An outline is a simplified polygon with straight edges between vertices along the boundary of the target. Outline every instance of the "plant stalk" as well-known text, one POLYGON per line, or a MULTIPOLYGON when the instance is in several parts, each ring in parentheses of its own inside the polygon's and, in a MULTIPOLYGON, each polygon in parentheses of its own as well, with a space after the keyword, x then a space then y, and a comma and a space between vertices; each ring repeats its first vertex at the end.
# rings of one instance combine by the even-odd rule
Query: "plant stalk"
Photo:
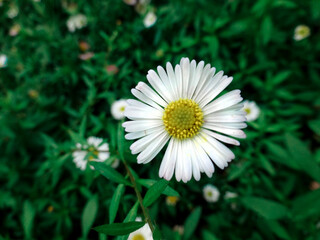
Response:
POLYGON ((154 227, 151 221, 151 220, 148 209, 143 205, 143 199, 139 190, 138 189, 135 179, 131 171, 126 162, 127 161, 123 161, 124 164, 127 172, 129 176, 130 180, 133 185, 133 187, 135 191, 137 197, 144 216, 153 234, 154 230, 154 227))

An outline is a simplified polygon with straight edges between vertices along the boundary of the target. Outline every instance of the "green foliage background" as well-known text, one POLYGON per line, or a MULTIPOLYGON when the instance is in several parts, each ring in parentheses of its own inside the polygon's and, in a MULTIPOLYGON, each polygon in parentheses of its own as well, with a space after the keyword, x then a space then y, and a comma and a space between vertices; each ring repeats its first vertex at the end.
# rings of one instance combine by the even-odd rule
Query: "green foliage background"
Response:
MULTIPOLYGON (((165 196, 161 196, 150 208, 151 217, 165 239, 320 239, 319 230, 316 226, 320 219, 320 190, 310 190, 310 184, 314 181, 320 182, 320 74, 320 0, 276 0, 208 0, 186 1, 178 0, 152 1, 148 7, 155 10, 158 20, 152 28, 144 28, 143 15, 139 15, 134 8, 119 0, 109 1, 79 0, 73 9, 67 9, 59 0, 36 2, 29 0, 5 1, 0 9, 0 52, 8 55, 8 67, 0 69, 0 239, 106 239, 105 235, 92 231, 90 227, 110 223, 110 205, 114 192, 123 193, 117 202, 120 206, 115 216, 114 222, 123 222, 130 210, 134 205, 140 214, 133 189, 106 179, 97 172, 87 169, 84 173, 75 167, 71 155, 76 143, 85 141, 88 136, 102 137, 110 143, 112 159, 118 158, 121 151, 141 181, 139 185, 150 186, 158 177, 161 154, 148 165, 138 165, 129 150, 130 142, 124 142, 121 133, 120 123, 111 117, 110 107, 114 100, 132 98, 130 91, 140 81, 146 81, 146 72, 168 62, 177 64, 182 56, 211 64, 235 79, 228 89, 241 89, 245 99, 254 100, 261 109, 261 116, 245 130, 249 138, 241 141, 241 147, 231 147, 237 157, 224 172, 218 169, 211 180, 203 175, 199 182, 193 181, 187 184, 170 181, 169 185, 180 194, 180 200, 175 207, 165 205, 165 196), (88 19, 88 26, 71 34, 66 27, 66 20, 74 13, 84 13, 88 19), (218 203, 207 203, 202 196, 202 187, 208 183, 216 185, 222 194, 218 203), (81 52, 78 46, 80 40, 88 42, 95 56, 86 62, 77 58, 81 52), (309 25, 311 36, 301 41, 294 41, 293 36, 295 27, 301 24, 309 25), (10 37, 7 32, 14 23, 19 23, 22 28, 18 36, 10 37), (12 4, 19 8, 19 15, 11 20, 6 13, 12 4), (226 191, 236 192, 240 197, 224 201, 223 196, 226 191), (106 72, 106 65, 115 65, 120 69, 116 75, 106 72), (185 232, 183 236, 172 230, 175 225, 185 225, 185 232)), ((127 176, 122 163, 117 170, 121 175, 127 176)), ((146 187, 142 187, 142 195, 146 193, 146 187)))

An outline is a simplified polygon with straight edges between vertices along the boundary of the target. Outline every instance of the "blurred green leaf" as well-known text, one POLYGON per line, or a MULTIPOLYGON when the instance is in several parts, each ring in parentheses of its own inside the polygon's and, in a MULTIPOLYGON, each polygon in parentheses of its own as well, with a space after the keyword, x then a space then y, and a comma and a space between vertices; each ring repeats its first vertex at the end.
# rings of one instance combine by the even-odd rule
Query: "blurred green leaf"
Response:
POLYGON ((89 200, 84 208, 82 216, 82 232, 84 239, 87 236, 90 229, 93 224, 96 217, 97 212, 98 208, 98 197, 95 195, 89 200))
POLYGON ((297 138, 290 134, 286 134, 285 137, 287 146, 291 156, 291 160, 295 162, 300 168, 302 170, 312 178, 320 182, 320 168, 316 162, 312 154, 306 145, 306 143, 301 141, 297 138))
MULTIPOLYGON (((157 182, 156 180, 150 179, 138 179, 138 181, 137 182, 143 186, 149 188, 157 182)), ((164 195, 170 196, 174 196, 179 197, 180 195, 179 193, 169 186, 167 186, 163 192, 164 195)))
POLYGON ((98 171, 105 177, 112 181, 124 184, 128 186, 132 186, 130 182, 129 182, 119 173, 115 170, 109 166, 102 162, 100 162, 90 161, 89 163, 98 171))
POLYGON ((320 214, 320 204, 316 204, 319 202, 320 196, 320 189, 318 189, 318 190, 310 192, 307 193, 296 198, 292 201, 292 215, 295 219, 300 220, 302 220, 312 216, 316 216, 320 214))
POLYGON ((27 239, 31 239, 32 237, 32 232, 34 220, 35 214, 35 210, 32 205, 28 200, 26 200, 23 205, 22 219, 21 217, 21 219, 24 232, 25 236, 27 239))
POLYGON ((198 207, 193 210, 193 211, 187 218, 184 225, 184 232, 183 239, 185 240, 190 239, 190 238, 194 232, 197 227, 201 215, 202 209, 201 207, 198 207))
POLYGON ((150 206, 152 203, 158 199, 167 186, 169 182, 163 179, 159 181, 152 185, 147 192, 143 200, 143 205, 146 207, 150 206))
POLYGON ((315 119, 317 120, 312 120, 308 122, 309 127, 318 135, 320 135, 320 119, 315 119))
POLYGON ((109 208, 109 222, 112 223, 113 223, 117 213, 119 206, 121 198, 124 193, 125 189, 125 186, 123 184, 119 184, 115 191, 111 200, 111 202, 109 208))
POLYGON ((252 210, 260 215, 265 218, 270 220, 281 219, 287 217, 288 217, 288 208, 283 205, 274 201, 268 200, 263 198, 251 197, 244 197, 243 199, 242 197, 242 202, 247 208, 252 210))
POLYGON ((102 225, 94 228, 94 230, 100 233, 103 233, 107 235, 115 236, 128 234, 144 226, 146 224, 143 222, 128 222, 126 223, 117 223, 102 225))

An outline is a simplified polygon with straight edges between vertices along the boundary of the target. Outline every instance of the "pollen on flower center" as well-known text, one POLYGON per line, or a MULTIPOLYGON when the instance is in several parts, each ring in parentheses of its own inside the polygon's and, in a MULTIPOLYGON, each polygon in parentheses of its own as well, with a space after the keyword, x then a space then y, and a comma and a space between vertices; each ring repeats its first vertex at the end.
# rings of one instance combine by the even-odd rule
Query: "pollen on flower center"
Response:
POLYGON ((180 99, 170 103, 165 109, 163 116, 163 120, 165 127, 166 131, 173 137, 179 139, 191 138, 196 135, 199 131, 203 123, 203 113, 202 111, 196 102, 190 99, 180 99))
POLYGON ((133 236, 132 240, 145 240, 144 236, 141 234, 137 234, 133 236))

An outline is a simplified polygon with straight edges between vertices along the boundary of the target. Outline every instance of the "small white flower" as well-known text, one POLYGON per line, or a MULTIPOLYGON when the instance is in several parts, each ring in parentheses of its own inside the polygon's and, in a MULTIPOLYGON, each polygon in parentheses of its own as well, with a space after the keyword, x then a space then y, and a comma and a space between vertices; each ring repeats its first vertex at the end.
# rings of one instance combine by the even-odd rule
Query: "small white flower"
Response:
POLYGON ((260 112, 260 110, 256 103, 253 101, 249 101, 247 100, 243 102, 244 106, 243 109, 246 113, 246 117, 248 122, 256 120, 259 116, 260 112))
MULTIPOLYGON (((88 162, 89 161, 103 162, 108 159, 110 155, 109 151, 109 147, 108 143, 102 143, 104 139, 95 137, 89 137, 87 140, 87 144, 83 145, 79 143, 76 144, 76 146, 77 150, 74 151, 72 155, 73 156, 73 160, 77 167, 81 169, 81 170, 85 170, 88 162)), ((91 169, 95 169, 91 166, 90 165, 91 169)))
POLYGON ((179 200, 179 197, 173 196, 167 196, 166 199, 166 204, 169 206, 175 206, 179 200))
POLYGON ((153 240, 152 233, 150 228, 148 224, 145 224, 143 227, 133 232, 129 235, 128 240, 153 240))
POLYGON ((154 12, 148 12, 143 21, 145 27, 148 28, 154 25, 157 19, 157 17, 154 12))
POLYGON ((299 41, 306 38, 310 35, 310 28, 308 26, 304 25, 300 25, 296 27, 294 33, 294 40, 299 41))
POLYGON ((0 68, 3 68, 7 66, 7 56, 3 54, 0 54, 0 68))
POLYGON ((234 153, 222 143, 240 145, 239 141, 232 138, 246 138, 245 134, 241 129, 246 127, 245 118, 240 90, 234 90, 216 98, 234 79, 227 76, 221 71, 215 74, 216 69, 209 64, 205 65, 202 60, 197 66, 196 60, 191 61, 187 58, 183 58, 173 69, 171 63, 167 63, 166 70, 158 65, 158 73, 153 70, 148 71, 147 78, 152 87, 143 82, 139 82, 137 86, 130 92, 141 101, 131 99, 127 100, 128 103, 124 115, 131 120, 122 124, 128 134, 124 137, 129 140, 136 140, 130 147, 132 154, 139 154, 136 161, 140 164, 146 164, 152 161, 167 144, 166 150, 159 169, 159 176, 169 181, 175 172, 176 181, 188 182, 193 176, 198 182, 203 172, 210 178, 215 170, 215 165, 223 170, 235 157, 234 153))
POLYGON ((10 28, 9 32, 9 36, 15 37, 14 36, 18 35, 21 29, 21 26, 19 24, 15 24, 10 28))
POLYGON ((111 109, 111 113, 113 117, 117 120, 119 120, 124 119, 125 115, 124 117, 124 112, 126 108, 128 105, 127 101, 122 99, 117 101, 116 101, 112 104, 111 109))
POLYGON ((224 196, 224 199, 227 199, 225 200, 230 199, 237 198, 238 196, 238 194, 233 192, 227 191, 224 196))
POLYGON ((220 194, 219 190, 214 186, 210 184, 207 184, 203 189, 203 195, 206 201, 211 203, 213 202, 217 202, 219 200, 220 194))
POLYGON ((87 17, 85 15, 81 14, 77 14, 70 17, 67 22, 67 26, 70 32, 74 32, 75 30, 80 29, 86 26, 87 24, 87 17))
POLYGON ((7 13, 7 16, 12 19, 16 17, 18 15, 19 11, 18 7, 14 5, 11 5, 7 13))

